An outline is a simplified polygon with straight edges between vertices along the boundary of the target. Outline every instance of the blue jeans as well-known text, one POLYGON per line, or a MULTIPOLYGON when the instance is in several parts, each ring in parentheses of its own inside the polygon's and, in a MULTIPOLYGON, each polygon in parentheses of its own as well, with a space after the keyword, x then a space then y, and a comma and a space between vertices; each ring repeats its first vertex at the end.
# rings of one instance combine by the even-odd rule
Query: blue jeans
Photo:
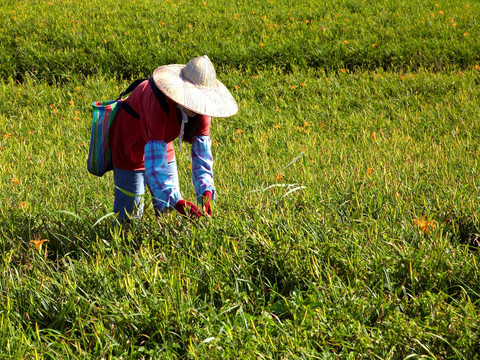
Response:
MULTIPOLYGON (((114 167, 114 183, 115 187, 114 194, 114 204, 113 211, 118 214, 118 219, 122 222, 130 216, 134 218, 138 218, 142 216, 144 207, 143 196, 145 193, 145 171, 143 170, 134 171, 121 169, 114 167)), ((176 160, 174 159, 168 163, 168 170, 167 170, 169 179, 179 188, 179 184, 176 160)), ((152 193, 152 201, 156 214, 159 214, 157 203, 152 193)))

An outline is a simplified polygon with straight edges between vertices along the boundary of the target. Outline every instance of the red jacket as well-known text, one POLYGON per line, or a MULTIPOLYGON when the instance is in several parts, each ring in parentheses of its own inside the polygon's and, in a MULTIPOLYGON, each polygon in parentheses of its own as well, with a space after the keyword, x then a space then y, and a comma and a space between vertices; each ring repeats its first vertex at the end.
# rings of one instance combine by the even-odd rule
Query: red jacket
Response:
MULTIPOLYGON (((135 89, 125 101, 133 108, 140 118, 139 120, 131 115, 122 107, 117 114, 110 130, 110 145, 112 153, 112 159, 115 167, 126 170, 144 170, 144 147, 148 141, 157 140, 165 141, 167 144, 167 149, 168 161, 172 161, 175 157, 172 141, 179 136, 181 120, 181 114, 175 102, 166 96, 169 112, 167 114, 157 99, 148 81, 146 80, 135 89)), ((211 118, 207 116, 200 116, 200 121, 194 136, 209 136, 211 118)))

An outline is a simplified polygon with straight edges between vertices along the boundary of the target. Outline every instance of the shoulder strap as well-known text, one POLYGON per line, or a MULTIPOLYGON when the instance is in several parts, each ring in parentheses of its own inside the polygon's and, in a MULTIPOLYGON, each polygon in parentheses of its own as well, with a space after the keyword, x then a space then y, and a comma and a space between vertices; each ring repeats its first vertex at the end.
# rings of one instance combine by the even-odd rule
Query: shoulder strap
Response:
POLYGON ((149 83, 158 101, 166 113, 169 114, 169 108, 168 103, 165 96, 156 85, 153 79, 153 77, 149 77, 151 78, 148 78, 149 83))
MULTIPOLYGON (((169 108, 168 103, 165 96, 156 85, 152 76, 148 80, 151 87, 158 101, 166 113, 169 114, 169 108)), ((147 79, 139 79, 131 83, 125 91, 123 91, 117 99, 117 101, 121 99, 124 96, 130 93, 140 84, 147 79)), ((129 114, 138 119, 140 118, 134 109, 127 103, 123 101, 122 106, 129 114)))
POLYGON ((118 100, 122 98, 124 96, 130 93, 139 85, 144 81, 147 79, 138 79, 131 83, 126 90, 121 93, 117 99, 118 100))
MULTIPOLYGON (((130 93, 139 85, 147 79, 138 79, 136 80, 130 84, 126 90, 122 92, 116 100, 117 101, 121 100, 121 98, 130 93)), ((126 102, 122 102, 122 108, 129 114, 137 119, 140 119, 140 117, 136 111, 126 102)))
POLYGON ((126 102, 122 102, 121 108, 123 109, 132 116, 138 120, 140 120, 140 117, 136 111, 126 102))

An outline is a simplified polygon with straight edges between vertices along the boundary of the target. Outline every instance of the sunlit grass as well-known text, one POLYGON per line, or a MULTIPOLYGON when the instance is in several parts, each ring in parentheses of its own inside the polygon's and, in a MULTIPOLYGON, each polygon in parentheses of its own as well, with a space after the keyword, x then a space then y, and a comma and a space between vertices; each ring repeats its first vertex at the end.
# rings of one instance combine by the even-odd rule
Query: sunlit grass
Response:
MULTIPOLYGON (((34 81, 24 84, 2 83, 2 103, 7 110, 17 101, 26 105, 15 114, 4 111, 1 130, 2 178, 2 285, 4 297, 2 332, 7 355, 28 357, 36 353, 80 358, 105 352, 111 356, 205 356, 234 357, 250 352, 265 356, 304 356, 371 352, 383 358, 443 352, 472 354, 479 333, 475 307, 478 302, 478 251, 467 246, 478 234, 476 170, 478 154, 476 72, 437 74, 419 72, 405 78, 393 73, 329 73, 299 70, 290 74, 262 71, 253 75, 231 69, 220 75, 232 90, 240 105, 240 114, 228 119, 213 119, 212 138, 218 196, 214 219, 188 223, 171 214, 156 220, 147 199, 146 217, 126 234, 110 229, 113 197, 111 174, 96 179, 85 170, 91 113, 86 99, 110 98, 128 83, 92 79, 53 88, 34 81), (39 251, 31 240, 48 239, 39 251), (27 339, 16 336, 12 329, 20 326, 27 339), (32 101, 33 94, 41 94, 47 102, 32 101)), ((188 148, 177 154, 183 193, 192 199, 188 148)))
MULTIPOLYGON (((456 1, 447 3, 388 3, 385 7, 369 2, 287 4, 283 2, 235 3, 228 7, 216 2, 133 1, 106 9, 93 2, 52 1, 32 4, 7 1, 0 5, 0 12, 8 15, 0 32, 0 72, 6 75, 0 84, 0 359, 33 358, 211 358, 321 359, 380 358, 478 359, 480 338, 478 269, 480 240, 478 180, 480 94, 474 16, 477 5, 456 1), (111 172, 99 179, 86 172, 92 101, 114 99, 134 78, 146 75, 163 62, 185 62, 199 52, 212 55, 219 77, 237 99, 240 109, 235 117, 213 120, 211 131, 217 196, 213 218, 189 222, 173 212, 155 219, 148 194, 144 218, 126 228, 112 228, 113 184, 111 172), (131 16, 102 28, 97 25, 120 14, 131 16), (197 36, 208 27, 212 36, 197 36)), ((187 199, 194 200, 188 146, 176 151, 182 192, 187 199)))
POLYGON ((176 62, 185 63, 194 55, 206 53, 221 66, 270 69, 272 65, 288 70, 298 66, 305 67, 349 70, 364 69, 374 70, 378 68, 409 71, 426 68, 436 71, 459 68, 466 69, 480 64, 478 35, 480 29, 477 18, 480 8, 479 3, 460 0, 435 3, 422 0, 381 2, 345 0, 333 2, 304 1, 295 4, 290 1, 227 1, 223 0, 197 1, 168 1, 146 0, 139 1, 57 0, 42 2, 4 0, 0 6, 3 20, 0 32, 0 73, 4 78, 11 76, 20 79, 30 75, 53 82, 62 82, 79 73, 85 76, 102 74, 128 77, 148 74, 159 64, 176 62))

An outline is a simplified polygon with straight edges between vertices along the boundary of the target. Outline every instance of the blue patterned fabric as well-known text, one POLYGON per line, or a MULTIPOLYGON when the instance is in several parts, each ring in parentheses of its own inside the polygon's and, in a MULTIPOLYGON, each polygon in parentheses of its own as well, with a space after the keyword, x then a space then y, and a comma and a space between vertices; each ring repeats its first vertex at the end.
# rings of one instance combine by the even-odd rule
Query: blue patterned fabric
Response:
POLYGON ((171 179, 169 179, 168 173, 167 144, 163 141, 155 140, 157 141, 149 141, 145 146, 145 170, 146 180, 157 203, 159 212, 168 207, 174 207, 175 205, 182 197, 178 188, 171 179))
POLYGON ((192 179, 197 197, 198 204, 202 204, 202 196, 207 190, 212 192, 213 199, 215 199, 215 190, 213 178, 213 157, 211 151, 211 141, 209 136, 194 136, 191 150, 192 162, 192 179))

